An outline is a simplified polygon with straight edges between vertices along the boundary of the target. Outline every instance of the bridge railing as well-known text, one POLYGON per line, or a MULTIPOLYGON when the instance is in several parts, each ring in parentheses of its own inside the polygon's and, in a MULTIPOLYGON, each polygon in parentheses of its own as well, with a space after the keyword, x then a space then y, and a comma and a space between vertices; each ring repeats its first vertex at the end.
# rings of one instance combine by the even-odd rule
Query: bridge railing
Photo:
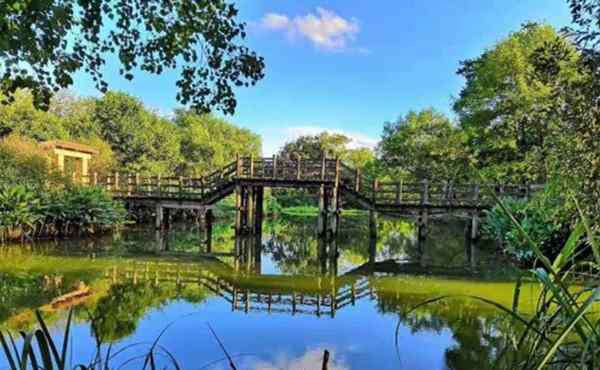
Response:
POLYGON ((307 160, 299 159, 294 160, 275 157, 268 157, 259 158, 249 157, 240 157, 238 160, 238 178, 257 179, 265 180, 270 179, 288 181, 334 181, 336 175, 337 161, 332 159, 311 159, 307 160))

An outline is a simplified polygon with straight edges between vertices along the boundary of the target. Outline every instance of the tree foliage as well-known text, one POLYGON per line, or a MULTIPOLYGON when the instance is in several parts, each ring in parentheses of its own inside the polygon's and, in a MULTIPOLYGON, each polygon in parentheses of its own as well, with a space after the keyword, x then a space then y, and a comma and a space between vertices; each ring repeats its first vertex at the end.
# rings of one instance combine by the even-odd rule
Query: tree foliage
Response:
POLYGON ((464 133, 455 127, 445 115, 432 109, 428 109, 418 112, 410 112, 393 122, 387 122, 384 127, 383 136, 378 148, 381 162, 387 169, 387 174, 393 177, 407 178, 413 180, 431 179, 440 180, 463 180, 469 172, 469 154, 464 150, 465 137, 464 133))
POLYGON ((223 119, 207 114, 198 114, 188 110, 177 111, 172 119, 160 115, 146 107, 140 100, 121 92, 109 92, 98 98, 79 98, 68 92, 62 92, 53 96, 49 111, 43 111, 34 107, 32 94, 24 90, 18 90, 12 103, 0 106, 0 136, 17 135, 39 141, 58 139, 72 140, 92 146, 100 152, 91 160, 90 171, 105 173, 113 171, 139 172, 143 174, 168 174, 186 176, 201 176, 233 160, 236 154, 259 156, 261 151, 260 137, 246 129, 239 128, 223 119))
MULTIPOLYGON (((511 34, 492 48, 475 59, 463 61, 458 73, 466 79, 466 83, 454 105, 454 109, 459 116, 460 124, 467 135, 469 148, 476 160, 477 167, 487 175, 514 181, 525 181, 542 182, 546 180, 548 170, 548 140, 557 130, 557 118, 548 114, 548 107, 552 102, 552 88, 544 78, 536 73, 532 57, 537 50, 558 39, 566 49, 575 49, 565 38, 560 38, 556 31, 549 25, 531 23, 524 25, 520 31, 511 34)), ((577 53, 570 53, 556 72, 564 79, 577 79, 577 53)))
POLYGON ((11 93, 21 88, 32 88, 36 107, 47 108, 52 92, 71 86, 75 72, 83 71, 90 75, 100 91, 105 92, 109 88, 102 70, 111 56, 118 58, 121 75, 130 81, 140 71, 152 74, 160 74, 167 70, 179 70, 180 76, 176 83, 178 88, 177 99, 184 104, 189 104, 197 110, 207 112, 213 108, 232 114, 236 105, 234 90, 235 86, 248 86, 263 78, 264 61, 240 42, 246 37, 245 24, 237 20, 238 9, 226 0, 180 0, 167 2, 158 0, 142 1, 119 0, 112 2, 100 0, 81 1, 63 0, 41 1, 9 0, 0 3, 0 92, 11 93))

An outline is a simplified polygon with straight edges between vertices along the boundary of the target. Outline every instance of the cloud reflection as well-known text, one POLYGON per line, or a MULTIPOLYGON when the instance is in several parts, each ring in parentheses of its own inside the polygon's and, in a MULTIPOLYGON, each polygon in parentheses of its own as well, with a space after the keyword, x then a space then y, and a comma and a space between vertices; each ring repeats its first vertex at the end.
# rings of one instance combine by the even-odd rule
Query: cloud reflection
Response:
MULTIPOLYGON (((302 355, 298 357, 292 358, 285 354, 278 355, 272 362, 262 361, 255 363, 252 369, 257 370, 294 370, 321 369, 322 364, 324 349, 309 349, 302 355)), ((330 356, 328 370, 348 370, 349 368, 345 363, 343 359, 337 357, 334 351, 330 351, 330 356)))

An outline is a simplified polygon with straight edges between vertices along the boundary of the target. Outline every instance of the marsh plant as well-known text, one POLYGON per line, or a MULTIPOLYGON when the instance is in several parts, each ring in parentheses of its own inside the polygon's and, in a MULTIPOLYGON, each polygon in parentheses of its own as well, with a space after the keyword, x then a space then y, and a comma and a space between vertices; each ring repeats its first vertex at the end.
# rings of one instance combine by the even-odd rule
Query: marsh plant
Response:
MULTIPOLYGON (((598 282, 600 267, 600 243, 587 216, 580 211, 580 219, 556 256, 552 260, 543 252, 542 245, 531 235, 531 231, 524 222, 517 219, 510 209, 511 205, 501 201, 496 211, 504 211, 504 216, 516 231, 519 239, 523 244, 523 250, 530 250, 535 260, 535 267, 529 271, 516 283, 512 307, 508 307, 493 301, 477 296, 467 297, 493 306, 505 314, 517 330, 505 333, 503 350, 499 351, 493 368, 505 369, 597 369, 600 365, 600 324, 596 302, 600 299, 600 289, 598 282), (527 279, 532 280, 541 286, 534 313, 525 315, 519 309, 521 282, 527 279)), ((422 302, 413 309, 436 302, 453 297, 445 296, 422 302)))
POLYGON ((80 235, 92 234, 124 223, 126 216, 125 210, 121 203, 115 201, 105 192, 98 188, 73 185, 51 191, 45 191, 35 186, 19 185, 0 185, 0 241, 19 238, 23 240, 44 237, 80 235))

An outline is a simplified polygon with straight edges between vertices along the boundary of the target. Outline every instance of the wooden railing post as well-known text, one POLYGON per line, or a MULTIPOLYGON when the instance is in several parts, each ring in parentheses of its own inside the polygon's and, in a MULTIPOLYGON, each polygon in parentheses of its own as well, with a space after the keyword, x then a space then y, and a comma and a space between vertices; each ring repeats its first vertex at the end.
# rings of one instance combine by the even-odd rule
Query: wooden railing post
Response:
POLYGON ((327 163, 326 152, 324 151, 322 151, 321 158, 321 181, 325 181, 326 177, 326 169, 327 163))
POLYGON ((428 204, 429 200, 429 184, 427 179, 423 180, 423 187, 421 197, 421 204, 423 205, 428 204))
POLYGON ((114 174, 114 191, 117 192, 119 191, 119 174, 120 173, 116 172, 114 174))
POLYGON ((378 180, 376 179, 374 179, 373 182, 372 196, 372 200, 373 206, 375 206, 377 199, 378 184, 378 180))
POLYGON ((254 176, 254 156, 255 155, 251 154, 250 159, 250 178, 253 178, 254 176))
POLYGON ((339 158, 336 159, 335 178, 335 185, 336 187, 339 186, 340 180, 341 162, 339 158))
POLYGON ((141 193, 140 186, 140 177, 139 173, 136 172, 135 175, 135 186, 134 193, 136 194, 141 193))
POLYGON ((239 154, 240 153, 236 153, 236 175, 237 177, 241 177, 242 173, 242 160, 239 154))
POLYGON ((127 175, 127 196, 131 196, 131 190, 132 192, 131 185, 131 175, 129 172, 127 175))
POLYGON ((277 176, 277 155, 273 155, 273 174, 272 176, 274 180, 277 176))
POLYGON ((97 172, 94 172, 93 175, 93 186, 97 186, 98 184, 98 176, 97 172))
POLYGON ((361 174, 360 168, 356 168, 355 175, 355 190, 357 193, 360 192, 361 174))
POLYGON ((479 201, 480 189, 479 184, 476 184, 474 187, 474 192, 473 197, 474 205, 478 205, 479 201))
POLYGON ((397 183, 396 184, 395 202, 396 205, 398 205, 400 204, 401 196, 402 186, 400 182, 399 182, 397 183))
POLYGON ((157 176, 157 187, 156 192, 159 197, 160 197, 161 193, 161 176, 159 173, 157 176))
POLYGON ((301 179, 301 159, 300 155, 298 155, 297 160, 297 170, 296 179, 299 180, 301 179))
POLYGON ((183 177, 181 176, 179 176, 178 183, 178 189, 179 197, 181 198, 183 195, 183 177))

